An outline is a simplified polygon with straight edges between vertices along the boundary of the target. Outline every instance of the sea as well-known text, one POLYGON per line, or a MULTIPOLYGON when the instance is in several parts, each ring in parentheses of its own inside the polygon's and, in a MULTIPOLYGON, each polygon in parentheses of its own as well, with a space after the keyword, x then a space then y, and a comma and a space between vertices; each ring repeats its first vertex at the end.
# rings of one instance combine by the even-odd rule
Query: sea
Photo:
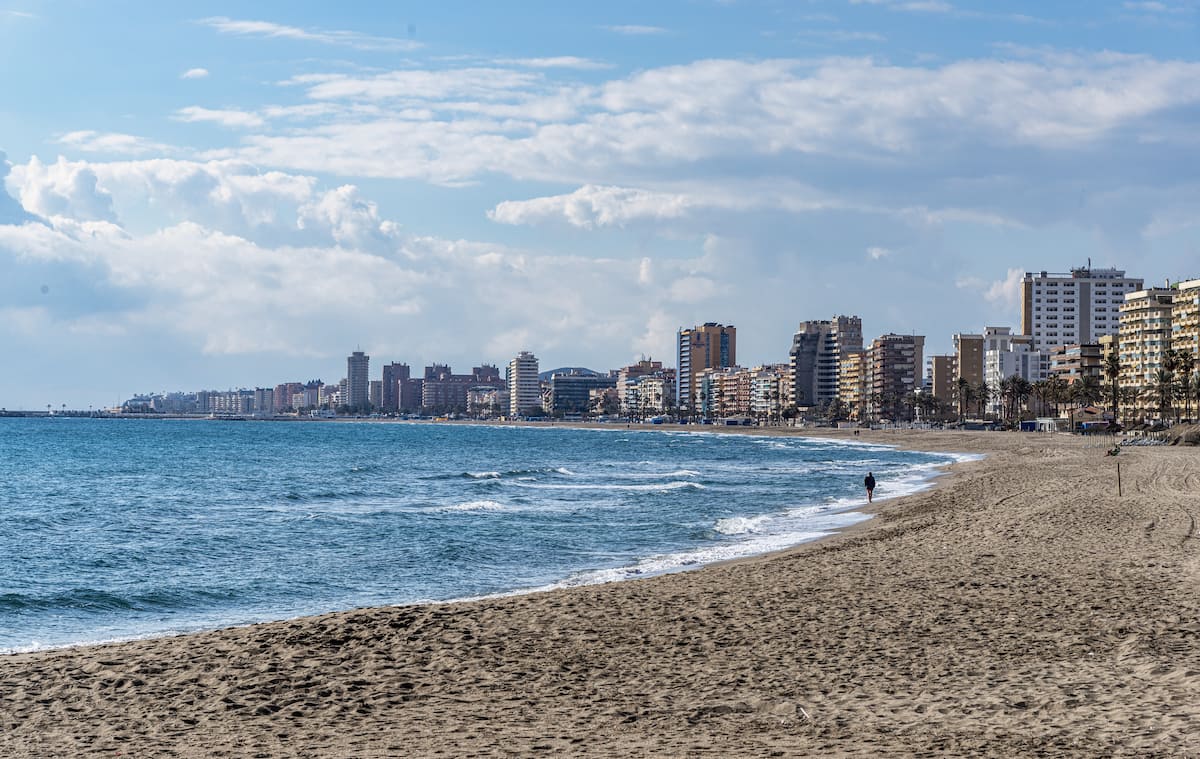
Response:
POLYGON ((815 539, 865 518, 863 476, 875 473, 878 499, 902 496, 925 488, 942 468, 965 455, 911 452, 856 441, 667 430, 651 427, 579 429, 553 425, 518 427, 444 423, 223 421, 48 417, 0 419, 0 653, 183 633, 369 606, 441 602, 645 577, 781 549, 815 539))

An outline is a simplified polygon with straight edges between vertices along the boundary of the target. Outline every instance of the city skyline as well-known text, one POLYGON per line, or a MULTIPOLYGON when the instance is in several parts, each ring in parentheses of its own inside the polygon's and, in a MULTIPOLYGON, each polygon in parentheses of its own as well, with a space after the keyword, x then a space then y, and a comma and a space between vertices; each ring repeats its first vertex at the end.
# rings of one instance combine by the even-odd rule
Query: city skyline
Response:
POLYGON ((498 7, 446 4, 408 8, 265 2, 235 11, 208 2, 181 8, 131 1, 120 10, 57 1, 9 0, 0 5, 0 63, 9 73, 0 124, 0 350, 14 361, 0 377, 0 407, 103 406, 150 388, 254 386, 271 377, 339 376, 349 343, 382 361, 468 366, 533 351, 544 366, 623 366, 644 355, 670 360, 678 328, 714 320, 738 326, 741 365, 782 361, 798 321, 857 313, 869 334, 925 334, 927 355, 948 353, 952 334, 1019 322, 1021 277, 1028 270, 1120 267, 1152 284, 1194 277, 1199 253, 1193 125, 1200 70, 1194 44, 1199 10, 1194 2, 1005 3, 812 0, 802 5, 696 0, 589 7, 537 2, 498 7))

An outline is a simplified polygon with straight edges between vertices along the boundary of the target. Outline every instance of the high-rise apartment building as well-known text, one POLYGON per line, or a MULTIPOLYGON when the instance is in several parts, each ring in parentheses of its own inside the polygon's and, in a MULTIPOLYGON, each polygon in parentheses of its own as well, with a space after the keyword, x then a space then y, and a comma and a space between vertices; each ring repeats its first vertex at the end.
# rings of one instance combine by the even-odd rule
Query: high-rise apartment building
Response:
POLYGON ((959 379, 964 379, 972 385, 978 385, 984 381, 984 355, 985 349, 984 336, 980 334, 956 333, 953 337, 955 356, 955 375, 952 380, 956 385, 959 379))
POLYGON ((355 351, 347 359, 347 372, 345 396, 343 400, 346 405, 355 410, 363 410, 369 408, 369 356, 361 351, 355 351))
POLYGON ((851 419, 860 420, 864 397, 868 394, 864 385, 867 372, 865 364, 868 356, 868 350, 849 351, 840 361, 839 372, 839 385, 838 398, 845 406, 851 419))
POLYGON ((410 367, 406 364, 394 362, 384 365, 382 373, 382 400, 381 409, 386 413, 395 413, 401 409, 400 401, 402 384, 410 379, 410 367))
POLYGON ((531 409, 541 409, 541 399, 538 360, 533 354, 527 351, 522 351, 510 361, 507 367, 506 379, 509 395, 509 415, 514 417, 521 416, 531 409))
POLYGON ((838 397, 838 380, 840 360, 850 353, 862 350, 863 345, 861 320, 856 316, 838 316, 830 320, 802 321, 794 335, 789 357, 789 368, 791 376, 791 403, 801 407, 819 405, 829 403, 838 397))
POLYGON ((876 416, 891 417, 894 421, 906 395, 922 386, 924 336, 887 334, 875 339, 872 343, 866 365, 867 375, 865 386, 869 394, 865 400, 871 413, 876 416))
POLYGON ((1119 352, 1121 367, 1119 383, 1122 388, 1131 388, 1138 392, 1139 398, 1134 407, 1152 412, 1158 405, 1144 393, 1155 384, 1155 372, 1163 367, 1163 358, 1171 347, 1173 299, 1176 291, 1168 288, 1149 288, 1127 294, 1120 308, 1119 352))
POLYGON ((936 355, 929 358, 929 390, 933 396, 944 403, 949 404, 953 403, 957 377, 957 357, 953 355, 936 355))
POLYGON ((1126 277, 1125 272, 1114 268, 1094 269, 1090 267, 1075 268, 1066 274, 1026 272, 1022 282, 1021 293, 1022 303, 1021 334, 1033 336, 1033 350, 1044 351, 1059 345, 1093 343, 1101 336, 1118 332, 1120 327, 1119 312, 1126 294, 1143 289, 1143 279, 1126 277))
POLYGON ((698 376, 706 369, 736 366, 736 328, 711 322, 704 325, 678 331, 678 364, 676 396, 681 412, 694 413, 698 410, 695 401, 698 388, 698 376))
POLYGON ((1194 368, 1200 368, 1200 278, 1178 283, 1172 305, 1172 349, 1190 354, 1194 360, 1194 368))

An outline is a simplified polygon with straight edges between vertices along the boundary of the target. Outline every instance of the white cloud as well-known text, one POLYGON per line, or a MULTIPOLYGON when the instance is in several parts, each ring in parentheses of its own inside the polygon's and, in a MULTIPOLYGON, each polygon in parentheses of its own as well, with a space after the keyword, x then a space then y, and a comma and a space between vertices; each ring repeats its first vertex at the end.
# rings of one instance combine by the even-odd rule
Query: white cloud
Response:
POLYGON ((111 196, 99 187, 96 172, 86 163, 69 163, 61 156, 55 164, 44 164, 34 155, 28 164, 13 166, 7 180, 8 187, 17 187, 16 196, 25 210, 43 217, 63 216, 84 220, 115 220, 111 196))
POLYGON ((961 276, 955 280, 955 288, 970 291, 980 295, 989 302, 1015 308, 1019 305, 1020 301, 1021 284, 1025 273, 1023 269, 1017 268, 1009 268, 1003 279, 989 281, 976 276, 961 276))
POLYGON ((613 67, 611 64, 591 59, 572 56, 559 56, 555 57, 527 58, 506 58, 498 59, 494 62, 501 65, 524 67, 538 69, 551 69, 556 68, 590 70, 608 69, 613 67))
POLYGON ((877 261, 891 255, 892 251, 886 248, 877 246, 872 246, 867 249, 867 254, 870 259, 877 261))
POLYGON ((190 106, 178 110, 173 118, 185 122, 210 122, 231 128, 252 128, 264 125, 264 120, 256 114, 234 109, 210 109, 197 106, 190 106))
MULTIPOLYGON (((545 254, 468 241, 406 236, 352 185, 322 190, 312 178, 258 170, 236 162, 140 161, 94 164, 61 160, 48 166, 35 159, 15 169, 10 185, 49 222, 0 225, 0 260, 55 263, 88 270, 87 282, 123 294, 113 313, 43 314, 56 329, 113 341, 152 329, 198 351, 216 355, 275 353, 297 356, 339 354, 350 335, 376 349, 446 360, 448 350, 465 350, 462 329, 476 330, 475 349, 487 342, 503 356, 520 348, 569 351, 581 337, 630 359, 645 347, 645 326, 656 306, 649 268, 626 260, 545 254), (125 228, 121 216, 148 207, 156 210, 164 225, 143 229, 125 228), (560 286, 565 281, 588 282, 586 292, 560 286), (473 305, 464 318, 463 301, 473 305)), ((694 261, 660 262, 663 275, 677 284, 668 297, 692 302, 715 291, 694 261)))
POLYGON ((191 68, 187 70, 180 75, 180 79, 198 79, 207 78, 210 73, 206 68, 191 68))
POLYGON ((497 222, 508 224, 534 224, 549 220, 564 219, 573 226, 584 228, 619 226, 631 220, 679 218, 687 212, 689 207, 688 199, 684 195, 654 192, 632 188, 586 185, 570 194, 522 201, 503 201, 488 213, 488 217, 497 222))
POLYGON ((59 143, 84 152, 101 153, 116 155, 138 155, 159 154, 176 151, 171 146, 134 135, 118 133, 101 133, 89 130, 80 130, 67 133, 58 138, 59 143))
POLYGON ((601 27, 604 29, 619 34, 630 36, 653 36, 662 35, 670 33, 668 29, 656 26, 629 24, 631 25, 614 25, 601 27))
POLYGON ((1200 64, 1135 56, 1059 56, 1053 60, 967 60, 935 68, 891 66, 868 59, 838 58, 814 62, 775 60, 754 62, 714 60, 647 70, 597 86, 554 83, 541 72, 498 67, 394 71, 376 75, 316 74, 295 77, 287 83, 305 87, 307 97, 338 115, 333 124, 300 125, 286 133, 259 133, 220 154, 297 170, 462 183, 496 172, 522 179, 598 185, 624 184, 637 175, 725 166, 724 179, 740 165, 778 157, 797 162, 810 156, 862 162, 872 170, 897 161, 940 171, 1008 149, 1078 153, 1144 129, 1168 135, 1162 124, 1200 100, 1200 64))
POLYGON ((237 20, 226 17, 211 17, 198 22, 222 33, 240 36, 251 36, 278 39, 285 39, 348 47, 363 50, 400 51, 410 51, 421 47, 420 43, 412 40, 375 36, 351 31, 335 30, 304 29, 272 22, 252 20, 237 20))

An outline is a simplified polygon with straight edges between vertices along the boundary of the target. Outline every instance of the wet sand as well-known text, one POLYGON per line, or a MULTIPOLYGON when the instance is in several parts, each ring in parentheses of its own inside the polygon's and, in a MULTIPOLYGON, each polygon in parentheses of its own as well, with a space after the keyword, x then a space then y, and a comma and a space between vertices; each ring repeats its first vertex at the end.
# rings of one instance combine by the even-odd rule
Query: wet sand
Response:
POLYGON ((986 460, 956 465, 931 492, 875 504, 876 517, 833 537, 777 554, 637 581, 459 604, 369 609, 177 637, 0 657, 0 756, 272 757, 277 756, 675 756, 922 755, 1021 756, 1200 755, 1200 464, 1196 448, 1128 448, 1113 460, 1101 443, 1066 436, 1005 433, 876 432, 858 438, 922 449, 988 453, 986 460), (1115 466, 1120 461, 1125 495, 1118 497, 1115 466))

